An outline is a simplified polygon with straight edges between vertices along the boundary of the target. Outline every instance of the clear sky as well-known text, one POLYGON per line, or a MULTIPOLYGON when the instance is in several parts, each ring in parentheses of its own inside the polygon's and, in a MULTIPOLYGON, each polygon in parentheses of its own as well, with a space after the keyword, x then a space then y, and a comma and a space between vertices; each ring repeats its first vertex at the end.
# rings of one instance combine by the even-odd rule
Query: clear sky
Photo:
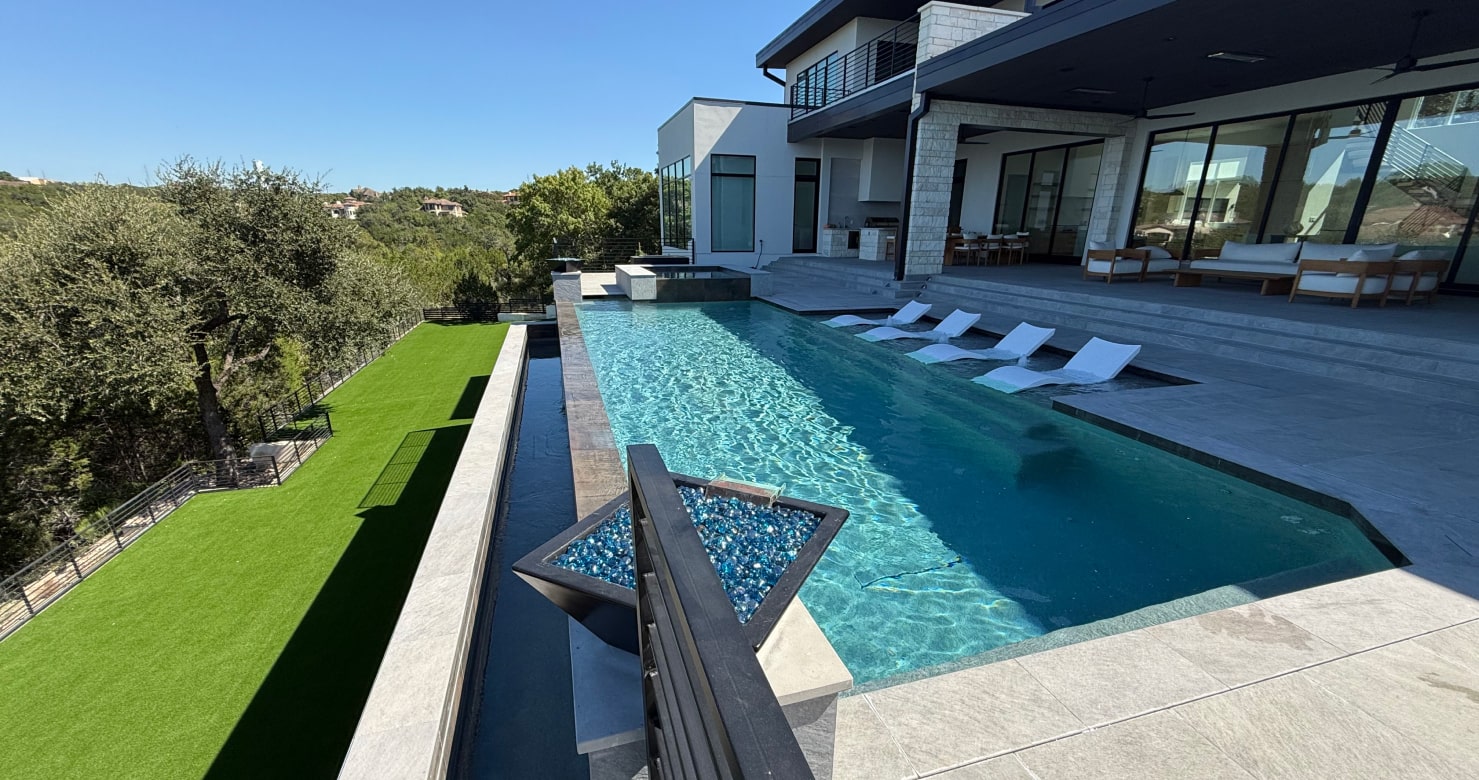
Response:
POLYGON ((754 54, 813 4, 811 0, 609 0, 326 2, 322 0, 12 2, 3 11, 4 65, 0 70, 0 170, 55 179, 145 183, 161 162, 186 154, 231 162, 255 159, 324 176, 329 188, 464 185, 485 189, 511 189, 530 175, 573 165, 616 160, 650 169, 656 165, 656 128, 692 96, 779 101, 783 91, 754 68, 754 54))

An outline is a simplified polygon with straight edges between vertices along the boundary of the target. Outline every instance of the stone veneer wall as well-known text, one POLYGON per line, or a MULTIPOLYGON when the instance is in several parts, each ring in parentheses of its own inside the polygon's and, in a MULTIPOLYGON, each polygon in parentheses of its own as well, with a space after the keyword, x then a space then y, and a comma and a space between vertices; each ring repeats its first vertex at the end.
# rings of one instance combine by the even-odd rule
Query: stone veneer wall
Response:
POLYGON ((916 64, 1030 15, 1026 13, 961 5, 947 2, 930 2, 921 7, 918 38, 919 42, 916 53, 916 64))
POLYGON ((1064 133, 1105 137, 1105 148, 1089 230, 1090 240, 1107 240, 1128 183, 1124 182, 1130 147, 1126 133, 1133 131, 1133 122, 1118 115, 935 100, 919 123, 915 141, 917 148, 909 214, 906 276, 932 275, 942 271, 952 181, 960 126, 966 124, 1013 130, 1064 133))

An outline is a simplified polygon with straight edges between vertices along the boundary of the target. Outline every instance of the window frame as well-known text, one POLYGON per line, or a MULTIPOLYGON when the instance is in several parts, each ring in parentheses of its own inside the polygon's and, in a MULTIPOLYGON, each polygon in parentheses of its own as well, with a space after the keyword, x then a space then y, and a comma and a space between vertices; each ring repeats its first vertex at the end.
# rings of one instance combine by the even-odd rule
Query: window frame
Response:
POLYGON ((758 188, 758 158, 754 155, 710 154, 708 159, 710 182, 710 253, 752 253, 756 251, 756 231, 758 188), (720 249, 715 246, 715 232, 718 222, 714 201, 718 188, 714 186, 714 180, 720 178, 750 179, 751 183, 750 216, 750 240, 748 249, 720 249), (749 159, 752 163, 751 174, 720 172, 716 163, 717 158, 749 159))

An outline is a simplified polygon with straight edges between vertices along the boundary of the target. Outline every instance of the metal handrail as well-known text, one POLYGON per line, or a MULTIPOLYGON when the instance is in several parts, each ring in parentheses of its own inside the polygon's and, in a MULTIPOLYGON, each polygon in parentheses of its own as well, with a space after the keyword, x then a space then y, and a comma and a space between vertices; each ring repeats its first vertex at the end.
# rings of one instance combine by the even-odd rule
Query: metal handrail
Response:
POLYGON ((656 780, 668 778, 778 778, 804 780, 814 776, 749 642, 670 474, 653 444, 627 447, 637 594, 637 610, 649 775, 656 780))
POLYGON ((891 78, 914 69, 917 49, 920 17, 916 15, 840 57, 828 57, 800 72, 790 90, 790 102, 793 119, 841 100, 891 78))
MULTIPOLYGON (((550 259, 581 259, 583 271, 609 271, 617 265, 630 263, 634 257, 661 254, 665 246, 659 236, 644 236, 593 237, 577 238, 560 238, 552 242, 550 259)), ((689 238, 681 248, 689 263, 693 262, 694 243, 689 238)))

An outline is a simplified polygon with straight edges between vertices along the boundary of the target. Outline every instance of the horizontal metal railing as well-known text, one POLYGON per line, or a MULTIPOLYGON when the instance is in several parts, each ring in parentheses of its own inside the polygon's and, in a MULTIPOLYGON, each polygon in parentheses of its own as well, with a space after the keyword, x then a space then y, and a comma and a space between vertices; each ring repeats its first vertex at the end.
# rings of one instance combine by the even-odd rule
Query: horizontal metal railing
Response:
MULTIPOLYGON (((658 236, 623 237, 573 238, 560 239, 553 242, 551 258, 557 259, 564 258, 582 260, 582 271, 609 271, 616 265, 630 263, 635 257, 661 255, 673 247, 665 246, 658 236)), ((693 241, 689 239, 678 250, 691 263, 693 259, 693 241)))
POLYGON ((918 43, 919 19, 916 15, 846 54, 827 58, 803 70, 790 88, 790 102, 793 119, 841 100, 891 78, 914 69, 918 43))
POLYGON ((641 661, 648 771, 657 780, 668 778, 779 778, 803 780, 814 776, 747 638, 671 476, 654 445, 631 445, 627 450, 637 594, 638 642, 641 661))
POLYGON ((487 301, 472 301, 422 309, 422 317, 429 322, 487 322, 496 321, 499 314, 509 313, 528 314, 542 314, 545 310, 546 302, 537 298, 512 298, 487 301))

